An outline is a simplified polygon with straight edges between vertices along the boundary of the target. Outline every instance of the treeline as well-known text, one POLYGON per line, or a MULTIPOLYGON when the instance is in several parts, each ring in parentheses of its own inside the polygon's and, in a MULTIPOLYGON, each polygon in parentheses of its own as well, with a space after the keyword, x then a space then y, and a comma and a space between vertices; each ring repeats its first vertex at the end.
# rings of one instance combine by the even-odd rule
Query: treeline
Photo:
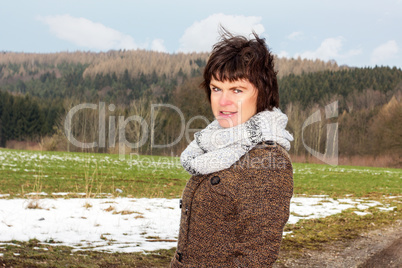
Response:
MULTIPOLYGON (((88 150, 102 152, 115 152, 122 149, 119 143, 124 143, 126 151, 147 154, 179 154, 187 145, 195 129, 205 127, 213 118, 203 92, 199 87, 202 71, 207 59, 207 54, 169 54, 145 51, 111 51, 104 53, 88 53, 84 52, 45 54, 29 54, 7 53, 0 55, 0 91, 5 104, 12 107, 13 124, 19 121, 22 128, 6 127, 2 120, 0 128, 14 134, 3 135, 2 144, 13 139, 38 141, 39 137, 47 136, 46 150, 88 150), (71 134, 81 142, 99 141, 101 131, 104 146, 83 149, 68 142, 64 127, 66 113, 82 102, 97 105, 94 109, 82 109, 73 116, 71 123, 71 134), (32 118, 28 103, 36 103, 41 115, 34 125, 40 125, 41 130, 29 131, 27 125, 21 117, 32 118), (100 126, 99 117, 103 113, 105 126, 100 126), (135 115, 137 120, 123 121, 135 115), (25 105, 15 104, 24 100, 25 105), (156 108, 153 104, 165 104, 156 108), (124 132, 118 127, 124 124, 124 132), (102 113, 101 102, 105 105, 102 113), (141 146, 131 146, 140 142, 141 146), (142 140, 145 133, 148 139, 142 140)), ((297 155, 307 154, 305 145, 324 154, 327 140, 326 131, 328 123, 339 122, 339 151, 341 155, 362 155, 401 154, 400 144, 401 130, 395 119, 401 116, 402 74, 401 69, 388 67, 360 68, 339 67, 335 62, 312 61, 297 59, 277 59, 276 65, 278 69, 281 109, 289 115, 289 128, 295 139, 290 153, 297 155), (325 114, 325 105, 338 101, 339 115, 336 119, 326 119, 325 114), (317 110, 321 110, 321 120, 304 128, 302 123, 317 110), (373 141, 382 146, 372 146, 373 141)))
MULTIPOLYGON (((24 82, 33 79, 37 79, 46 72, 53 73, 59 78, 78 66, 84 66, 83 77, 85 78, 89 77, 94 78, 98 75, 113 75, 113 73, 119 77, 123 75, 126 69, 131 78, 135 78, 142 74, 145 75, 150 75, 154 73, 159 77, 164 76, 170 78, 175 76, 180 73, 191 76, 193 76, 200 71, 205 64, 208 58, 208 53, 194 53, 186 54, 182 53, 172 54, 142 50, 121 50, 117 51, 112 51, 96 53, 90 52, 66 52, 45 54, 29 53, 0 52, 0 85, 14 83, 20 80, 24 82)), ((337 71, 348 67, 340 67, 333 61, 310 60, 298 58, 299 59, 276 58, 276 67, 280 77, 292 74, 300 75, 300 74, 328 70, 337 71)))
POLYGON ((386 67, 376 67, 372 68, 356 68, 348 70, 330 71, 325 71, 300 75, 291 74, 279 80, 281 104, 283 108, 289 103, 299 102, 303 108, 316 103, 328 102, 334 96, 341 101, 341 109, 351 111, 356 104, 358 109, 363 108, 361 101, 373 102, 368 106, 375 106, 385 104, 402 86, 402 71, 396 67, 392 68, 386 67), (372 92, 377 92, 378 96, 366 96, 363 101, 359 96, 363 91, 371 88, 372 92))
POLYGON ((33 79, 37 79, 46 72, 55 73, 56 77, 60 77, 65 75, 65 71, 69 71, 79 65, 84 66, 83 77, 87 77, 94 78, 98 75, 114 74, 120 77, 127 70, 130 77, 137 77, 142 74, 145 75, 150 75, 154 73, 159 77, 163 76, 170 77, 176 76, 179 73, 190 75, 195 72, 204 65, 208 56, 206 53, 176 54, 171 54, 142 50, 121 50, 96 53, 90 52, 75 52, 69 53, 67 52, 48 54, 2 52, 0 55, 0 84, 11 83, 15 82, 19 80, 25 81, 33 79))
MULTIPOLYGON (((132 51, 111 51, 103 53, 78 52, 70 53, 40 54, 8 53, 0 53, 0 86, 2 90, 22 94, 28 93, 33 96, 46 99, 64 98, 72 98, 78 101, 95 101, 99 100, 116 104, 129 105, 131 100, 138 99, 146 96, 157 95, 160 101, 167 101, 171 99, 173 90, 183 81, 192 77, 199 77, 206 63, 207 53, 177 54, 170 54, 139 50, 132 51)), ((288 73, 297 75, 328 70, 335 72, 347 67, 339 68, 335 62, 326 62, 318 60, 313 61, 304 59, 291 59, 281 58, 276 60, 276 66, 280 77, 287 77, 288 73)))
MULTIPOLYGON (((394 95, 386 104, 371 107, 367 107, 350 111, 344 110, 338 114, 335 118, 326 118, 325 106, 315 104, 307 107, 302 107, 299 102, 293 103, 289 103, 285 111, 289 118, 288 128, 295 138, 292 144, 291 153, 295 155, 308 155, 305 145, 322 154, 326 152, 326 148, 333 145, 334 140, 329 140, 327 133, 328 125, 330 124, 337 123, 339 155, 347 157, 356 156, 378 156, 391 155, 395 156, 395 165, 401 165, 402 161, 401 157, 402 153, 402 125, 399 123, 402 118, 402 94, 400 90, 395 97, 394 95), (307 119, 319 110, 319 120, 313 124, 309 125, 303 126, 307 119)), ((371 90, 366 90, 360 94, 362 99, 368 96, 374 96, 371 90)), ((328 104, 338 100, 334 98, 328 104)))
MULTIPOLYGON (((328 124, 338 123, 338 147, 340 156, 369 155, 376 156, 389 154, 396 155, 396 160, 401 165, 402 145, 402 124, 400 124, 402 115, 402 70, 395 68, 381 67, 373 68, 356 68, 345 71, 332 72, 327 71, 297 76, 292 75, 283 77, 279 80, 280 99, 281 103, 280 107, 289 117, 288 128, 294 137, 290 153, 294 155, 308 155, 305 145, 324 155, 327 146, 335 140, 328 141, 327 132, 328 124), (336 101, 337 115, 333 118, 327 118, 326 107, 336 101), (303 126, 307 119, 318 111, 320 113, 319 120, 312 124, 303 126), (330 84, 327 88, 324 84, 330 84)), ((195 77, 178 87, 174 94, 173 103, 179 107, 187 117, 186 121, 199 115, 205 115, 208 119, 212 119, 212 115, 209 110, 209 106, 204 97, 204 93, 199 88, 200 78, 195 77)), ((205 127, 201 119, 197 119, 194 124, 200 128, 205 127)), ((172 129, 179 129, 179 124, 172 122, 172 129)), ((187 144, 182 144, 183 148, 187 144)))
POLYGON ((289 117, 289 128, 293 134, 295 139, 292 145, 291 153, 296 155, 307 154, 305 149, 306 145, 318 152, 324 154, 328 144, 327 130, 328 124, 338 122, 338 148, 341 156, 366 156, 395 155, 395 165, 401 165, 402 145, 402 124, 399 123, 402 118, 402 70, 395 68, 381 67, 373 68, 358 68, 334 72, 328 71, 298 76, 291 75, 280 80, 281 107, 289 117), (335 120, 326 118, 325 107, 333 102, 337 102, 339 116, 335 120), (312 115, 320 110, 320 120, 304 129, 302 128, 308 117, 312 115))
POLYGON ((34 140, 46 136, 53 135, 55 131, 55 127, 59 123, 60 117, 64 113, 61 101, 41 101, 28 95, 12 95, 6 92, 0 91, 0 146, 5 147, 7 140, 34 140))
POLYGON ((41 74, 38 78, 25 81, 19 80, 15 82, 0 86, 2 90, 19 94, 27 94, 43 99, 72 99, 79 102, 104 101, 124 105, 129 105, 132 100, 138 99, 148 95, 158 95, 161 101, 166 100, 169 98, 178 81, 182 80, 185 75, 179 72, 175 77, 169 78, 165 76, 158 77, 156 73, 152 73, 146 75, 142 73, 133 78, 126 69, 121 76, 114 73, 105 75, 99 74, 92 78, 82 76, 87 66, 79 64, 74 64, 61 68, 63 75, 59 77, 54 71, 41 74))

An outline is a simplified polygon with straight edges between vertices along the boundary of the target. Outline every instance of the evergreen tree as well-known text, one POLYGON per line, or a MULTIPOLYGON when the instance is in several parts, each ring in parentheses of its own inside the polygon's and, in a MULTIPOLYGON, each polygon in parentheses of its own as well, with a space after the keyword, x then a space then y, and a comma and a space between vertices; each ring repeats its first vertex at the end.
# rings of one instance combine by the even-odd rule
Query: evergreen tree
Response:
POLYGON ((6 142, 6 141, 12 138, 13 138, 13 131, 11 122, 12 100, 13 99, 6 95, 8 95, 9 94, 4 94, 2 111, 1 120, 1 146, 5 148, 6 142))

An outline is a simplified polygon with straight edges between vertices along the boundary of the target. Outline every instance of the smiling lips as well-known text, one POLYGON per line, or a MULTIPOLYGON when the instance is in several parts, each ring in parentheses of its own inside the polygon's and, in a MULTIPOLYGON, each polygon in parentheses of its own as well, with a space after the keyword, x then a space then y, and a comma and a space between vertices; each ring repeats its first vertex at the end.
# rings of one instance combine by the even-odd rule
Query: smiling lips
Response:
POLYGON ((220 111, 220 117, 231 117, 237 113, 237 112, 220 111))

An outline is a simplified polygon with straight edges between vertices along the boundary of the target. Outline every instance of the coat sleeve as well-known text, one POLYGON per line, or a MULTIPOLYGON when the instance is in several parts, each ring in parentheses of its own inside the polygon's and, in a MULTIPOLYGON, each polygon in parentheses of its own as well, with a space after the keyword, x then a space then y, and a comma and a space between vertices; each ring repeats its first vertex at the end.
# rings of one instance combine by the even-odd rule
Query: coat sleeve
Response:
POLYGON ((238 267, 271 267, 277 258, 282 238, 283 229, 289 217, 289 210, 290 202, 293 192, 293 174, 290 160, 285 166, 274 169, 249 169, 240 174, 241 178, 239 178, 240 184, 237 193, 238 222, 236 232, 238 242, 233 246, 234 257, 233 262, 238 267))

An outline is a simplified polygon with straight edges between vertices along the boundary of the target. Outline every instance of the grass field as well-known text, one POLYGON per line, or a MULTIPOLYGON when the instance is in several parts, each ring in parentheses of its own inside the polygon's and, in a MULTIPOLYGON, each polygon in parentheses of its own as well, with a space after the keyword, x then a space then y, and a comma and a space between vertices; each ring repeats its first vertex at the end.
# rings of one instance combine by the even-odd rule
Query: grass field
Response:
POLYGON ((32 192, 43 192, 49 194, 63 192, 67 192, 73 195, 84 193, 91 196, 101 196, 106 193, 123 196, 142 197, 179 197, 189 175, 180 166, 179 158, 154 156, 145 156, 127 155, 125 159, 121 160, 118 155, 58 152, 19 151, 2 149, 0 153, 0 171, 2 175, 0 178, 1 194, 8 194, 12 197, 19 196, 32 192), (118 193, 115 189, 121 189, 123 193, 118 193))
MULTIPOLYGON (((57 197, 61 193, 70 193, 65 197, 102 197, 106 196, 179 198, 189 176, 182 168, 178 158, 153 156, 127 156, 125 160, 119 160, 119 155, 56 152, 21 151, 0 149, 0 198, 32 198, 29 194, 34 193, 40 198, 40 194, 57 197)), ((285 231, 292 231, 292 235, 285 237, 282 246, 282 251, 296 254, 306 248, 319 250, 332 241, 354 238, 364 231, 388 225, 402 219, 401 211, 402 207, 402 170, 394 169, 342 166, 333 167, 326 165, 294 163, 294 195, 326 195, 333 198, 367 198, 367 200, 378 200, 395 208, 391 211, 381 211, 375 208, 368 208, 366 216, 359 216, 350 209, 339 214, 320 219, 304 220, 286 226, 285 231)), ((89 251, 75 252, 69 247, 41 244, 38 240, 24 241, 12 241, 2 245, 0 236, 0 266, 11 267, 161 267, 167 267, 174 250, 162 250, 151 252, 145 255, 140 253, 105 253, 89 251)))
MULTIPOLYGON (((1 149, 0 154, 0 194, 8 194, 12 197, 20 197, 33 192, 42 192, 49 195, 53 193, 68 192, 73 196, 77 194, 84 194, 92 196, 101 196, 106 194, 135 197, 155 197, 176 198, 180 196, 187 180, 190 176, 182 168, 178 157, 172 157, 127 155, 124 160, 119 159, 119 155, 57 152, 45 152, 9 150, 1 149), (115 192, 120 188, 123 192, 115 192)), ((342 166, 333 167, 327 165, 294 163, 294 193, 309 195, 327 195, 331 197, 369 197, 376 198, 386 195, 402 195, 402 170, 394 169, 342 166)))

